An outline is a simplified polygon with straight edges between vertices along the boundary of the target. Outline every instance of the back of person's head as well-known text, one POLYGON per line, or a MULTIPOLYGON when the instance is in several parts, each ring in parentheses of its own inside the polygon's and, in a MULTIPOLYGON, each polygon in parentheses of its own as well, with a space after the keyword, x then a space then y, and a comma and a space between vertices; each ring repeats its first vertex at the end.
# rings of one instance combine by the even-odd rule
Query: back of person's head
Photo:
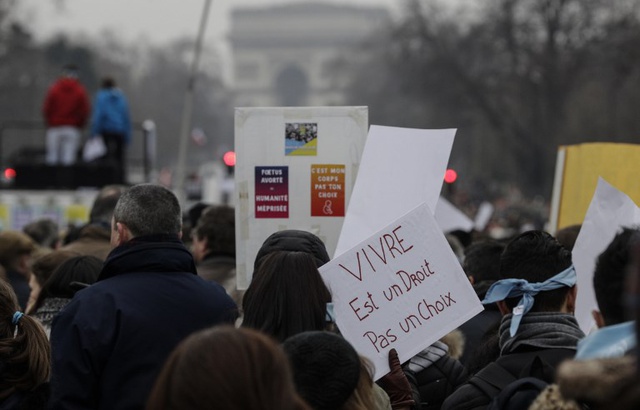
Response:
POLYGON ((557 231, 555 235, 556 238, 567 250, 572 251, 581 228, 581 224, 577 224, 575 225, 571 225, 563 228, 557 231))
MULTIPOLYGON (((572 257, 570 252, 556 240, 553 236, 546 232, 538 230, 533 230, 522 233, 511 240, 506 246, 500 258, 500 275, 502 279, 512 278, 517 279, 523 279, 531 283, 541 283, 564 271, 572 265, 572 257)), ((555 290, 541 292, 534 296, 534 304, 530 312, 557 312, 562 308, 570 288, 565 286, 555 290)), ((510 309, 516 306, 520 298, 511 298, 505 301, 510 309)))
POLYGON ((242 410, 246 409, 261 410, 301 410, 309 408, 296 392, 289 363, 285 354, 274 340, 256 330, 219 326, 194 333, 188 337, 175 349, 166 362, 150 395, 147 405, 147 410, 183 410, 218 408, 228 410, 242 410))
POLYGON ((2 231, 0 234, 0 264, 7 270, 15 269, 20 258, 26 255, 31 255, 36 248, 36 244, 29 236, 22 232, 18 231, 2 231))
POLYGON ((323 330, 326 326, 326 304, 331 301, 331 296, 322 279, 312 256, 305 252, 295 252, 280 251, 271 253, 264 257, 261 264, 255 272, 251 282, 243 298, 243 309, 244 313, 243 326, 259 329, 281 341, 295 334, 312 330, 323 330))
POLYGON ((75 256, 79 256, 78 252, 63 250, 56 250, 40 257, 35 260, 32 266, 32 274, 39 285, 42 286, 57 268, 65 261, 75 256))
POLYGON ((61 74, 64 77, 73 78, 77 78, 79 73, 79 69, 77 65, 70 63, 66 64, 62 67, 61 74))
POLYGON ((196 227, 203 212, 208 208, 212 206, 212 204, 201 202, 199 202, 189 208, 187 212, 187 216, 188 220, 190 226, 194 228, 196 227))
POLYGON ((492 282, 501 279, 499 271, 500 267, 500 257, 506 245, 494 240, 484 240, 471 244, 465 251, 465 255, 463 267, 467 276, 472 277, 474 283, 478 283, 486 281, 492 282))
POLYGON ((36 302, 34 309, 40 307, 46 298, 64 298, 69 299, 73 297, 77 291, 81 289, 84 285, 91 285, 96 281, 103 265, 103 261, 96 257, 88 255, 72 257, 60 264, 43 285, 36 302))
POLYGON ((258 268, 263 258, 270 253, 278 251, 292 251, 305 252, 310 254, 314 257, 316 265, 319 268, 330 260, 329 256, 324 243, 321 239, 314 234, 310 232, 299 230, 283 230, 271 234, 263 243, 256 256, 254 263, 254 270, 258 268))
POLYGON ((111 89, 116 87, 116 83, 114 79, 112 77, 106 76, 108 77, 104 77, 101 82, 101 87, 104 89, 111 89))
POLYGON ((116 205, 113 215, 114 223, 120 223, 125 225, 134 237, 158 234, 166 234, 179 235, 181 231, 182 219, 180 205, 176 196, 169 190, 159 185, 151 184, 140 184, 130 188, 123 193, 116 205))
POLYGON ((206 240, 206 250, 212 253, 229 255, 230 256, 235 256, 235 212, 234 208, 224 205, 214 205, 206 208, 202 213, 199 219, 194 232, 194 237, 201 241, 206 240))
POLYGON ((465 249, 471 244, 473 240, 473 236, 472 232, 467 231, 459 229, 454 230, 450 231, 447 234, 457 238, 461 246, 465 249))
POLYGON ((50 346, 45 332, 36 320, 19 312, 19 307, 15 293, 9 284, 4 281, 0 281, 0 370, 2 377, 0 377, 0 401, 19 391, 28 391, 49 380, 50 373, 50 346))
POLYGON ((463 264, 464 260, 464 248, 459 239, 455 236, 447 233, 445 237, 449 245, 460 264, 463 264))
POLYGON ((94 200, 89 217, 89 223, 94 224, 102 224, 109 228, 111 221, 115 207, 122 193, 127 189, 125 186, 117 185, 109 185, 102 188, 94 200))
POLYGON ((284 341, 283 348, 290 360, 297 391, 314 410, 342 410, 373 409, 372 389, 373 385, 370 372, 365 361, 361 359, 350 343, 340 336, 329 332, 317 331, 310 331, 293 336, 284 341))
POLYGON ((618 324, 623 322, 629 319, 624 302, 625 286, 628 267, 631 261, 631 246, 640 239, 640 229, 623 228, 613 239, 607 247, 597 258, 594 272, 593 281, 594 290, 599 309, 607 326, 618 324))
POLYGON ((59 233, 59 227, 52 219, 44 218, 31 222, 23 227, 23 232, 29 236, 39 245, 43 247, 54 249, 56 248, 60 240, 59 233))

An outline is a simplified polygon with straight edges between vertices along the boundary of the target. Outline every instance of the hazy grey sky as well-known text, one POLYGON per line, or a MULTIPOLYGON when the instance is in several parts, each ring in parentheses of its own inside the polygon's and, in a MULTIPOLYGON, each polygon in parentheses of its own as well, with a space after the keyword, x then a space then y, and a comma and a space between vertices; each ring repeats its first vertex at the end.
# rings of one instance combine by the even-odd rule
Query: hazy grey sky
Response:
MULTIPOLYGON (((53 34, 63 32, 69 34, 86 34, 95 35, 106 29, 114 31, 125 40, 135 40, 143 36, 153 43, 163 43, 180 36, 195 36, 204 4, 204 0, 60 0, 61 7, 56 7, 56 2, 51 0, 19 0, 19 4, 21 13, 35 32, 38 39, 44 39, 53 34)), ((225 38, 229 28, 228 19, 230 11, 233 7, 246 6, 265 6, 297 2, 308 2, 312 0, 212 0, 207 30, 207 40, 219 47, 224 46, 225 38)), ((398 9, 401 0, 323 0, 339 4, 386 6, 393 11, 398 9)))

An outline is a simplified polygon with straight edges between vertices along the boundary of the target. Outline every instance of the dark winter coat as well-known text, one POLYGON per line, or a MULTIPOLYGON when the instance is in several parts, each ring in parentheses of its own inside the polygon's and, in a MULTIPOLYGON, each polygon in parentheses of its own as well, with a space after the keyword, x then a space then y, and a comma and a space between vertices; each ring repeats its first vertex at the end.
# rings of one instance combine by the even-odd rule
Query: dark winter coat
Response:
POLYGON ((466 322, 458 328, 463 333, 465 340, 464 351, 460 361, 462 364, 468 368, 468 365, 475 357, 477 349, 480 347, 485 339, 486 332, 499 323, 502 316, 498 310, 492 307, 485 306, 485 310, 466 322))
POLYGON ((28 279, 22 274, 20 272, 13 270, 8 270, 6 273, 7 278, 15 293, 22 311, 26 309, 28 301, 30 294, 30 288, 28 279))
POLYGON ((414 375, 420 396, 420 404, 417 408, 423 410, 434 410, 439 409, 444 401, 452 392, 467 381, 467 372, 463 365, 457 360, 449 356, 448 351, 448 347, 443 342, 437 341, 414 357, 410 361, 407 367, 414 375))
POLYGON ((166 358, 181 340, 195 331, 221 323, 233 323, 237 315, 236 306, 220 285, 205 281, 197 276, 192 256, 176 236, 136 238, 111 252, 96 283, 78 293, 54 320, 51 337, 52 349, 52 409, 141 409, 166 358))
POLYGON ((208 281, 213 281, 223 286, 227 292, 232 298, 237 305, 241 305, 243 292, 237 289, 236 270, 236 260, 234 256, 210 254, 197 264, 197 271, 199 276, 208 281))
POLYGON ((109 227, 98 224, 88 224, 81 229, 78 239, 62 247, 61 250, 64 250, 76 252, 82 255, 87 255, 94 256, 102 260, 105 260, 111 251, 112 247, 110 241, 111 232, 109 227))
POLYGON ((49 383, 44 383, 30 390, 26 391, 22 390, 17 391, 0 402, 0 410, 46 410, 50 392, 49 383))
MULTIPOLYGON (((544 365, 544 375, 535 375, 548 383, 553 383, 554 371, 561 362, 575 356, 577 342, 584 336, 573 316, 559 313, 530 313, 523 317, 517 334, 513 337, 509 337, 509 330, 512 314, 505 316, 502 320, 500 328, 500 345, 502 353, 495 363, 515 379, 531 376, 530 372, 537 357, 544 365)), ((489 364, 453 393, 443 404, 442 410, 484 410, 494 397, 488 395, 478 386, 486 383, 490 366, 495 364, 489 364)), ((497 389, 497 394, 504 386, 497 389)))

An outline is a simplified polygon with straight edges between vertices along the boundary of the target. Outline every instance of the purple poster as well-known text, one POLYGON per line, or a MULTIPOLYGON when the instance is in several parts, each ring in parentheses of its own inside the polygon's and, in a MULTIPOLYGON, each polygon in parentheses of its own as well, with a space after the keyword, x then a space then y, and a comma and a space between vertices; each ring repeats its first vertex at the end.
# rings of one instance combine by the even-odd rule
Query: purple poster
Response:
POLYGON ((273 167, 255 167, 255 218, 289 218, 288 171, 288 166, 275 166, 273 167))

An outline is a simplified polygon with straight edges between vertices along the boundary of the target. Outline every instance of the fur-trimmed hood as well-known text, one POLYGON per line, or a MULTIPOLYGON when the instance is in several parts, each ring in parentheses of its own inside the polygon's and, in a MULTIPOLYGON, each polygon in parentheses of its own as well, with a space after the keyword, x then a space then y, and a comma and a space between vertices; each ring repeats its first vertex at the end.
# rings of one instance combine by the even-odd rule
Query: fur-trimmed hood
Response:
POLYGON ((556 375, 557 385, 552 385, 545 389, 528 410, 575 409, 582 409, 581 404, 586 404, 591 409, 605 409, 614 408, 618 410, 640 408, 640 385, 636 371, 636 359, 633 355, 618 358, 590 360, 586 361, 569 360, 561 364, 556 375))
POLYGON ((455 359, 460 359, 464 350, 465 344, 465 340, 464 335, 461 331, 456 329, 442 337, 440 341, 447 345, 449 348, 448 352, 451 357, 455 359))

